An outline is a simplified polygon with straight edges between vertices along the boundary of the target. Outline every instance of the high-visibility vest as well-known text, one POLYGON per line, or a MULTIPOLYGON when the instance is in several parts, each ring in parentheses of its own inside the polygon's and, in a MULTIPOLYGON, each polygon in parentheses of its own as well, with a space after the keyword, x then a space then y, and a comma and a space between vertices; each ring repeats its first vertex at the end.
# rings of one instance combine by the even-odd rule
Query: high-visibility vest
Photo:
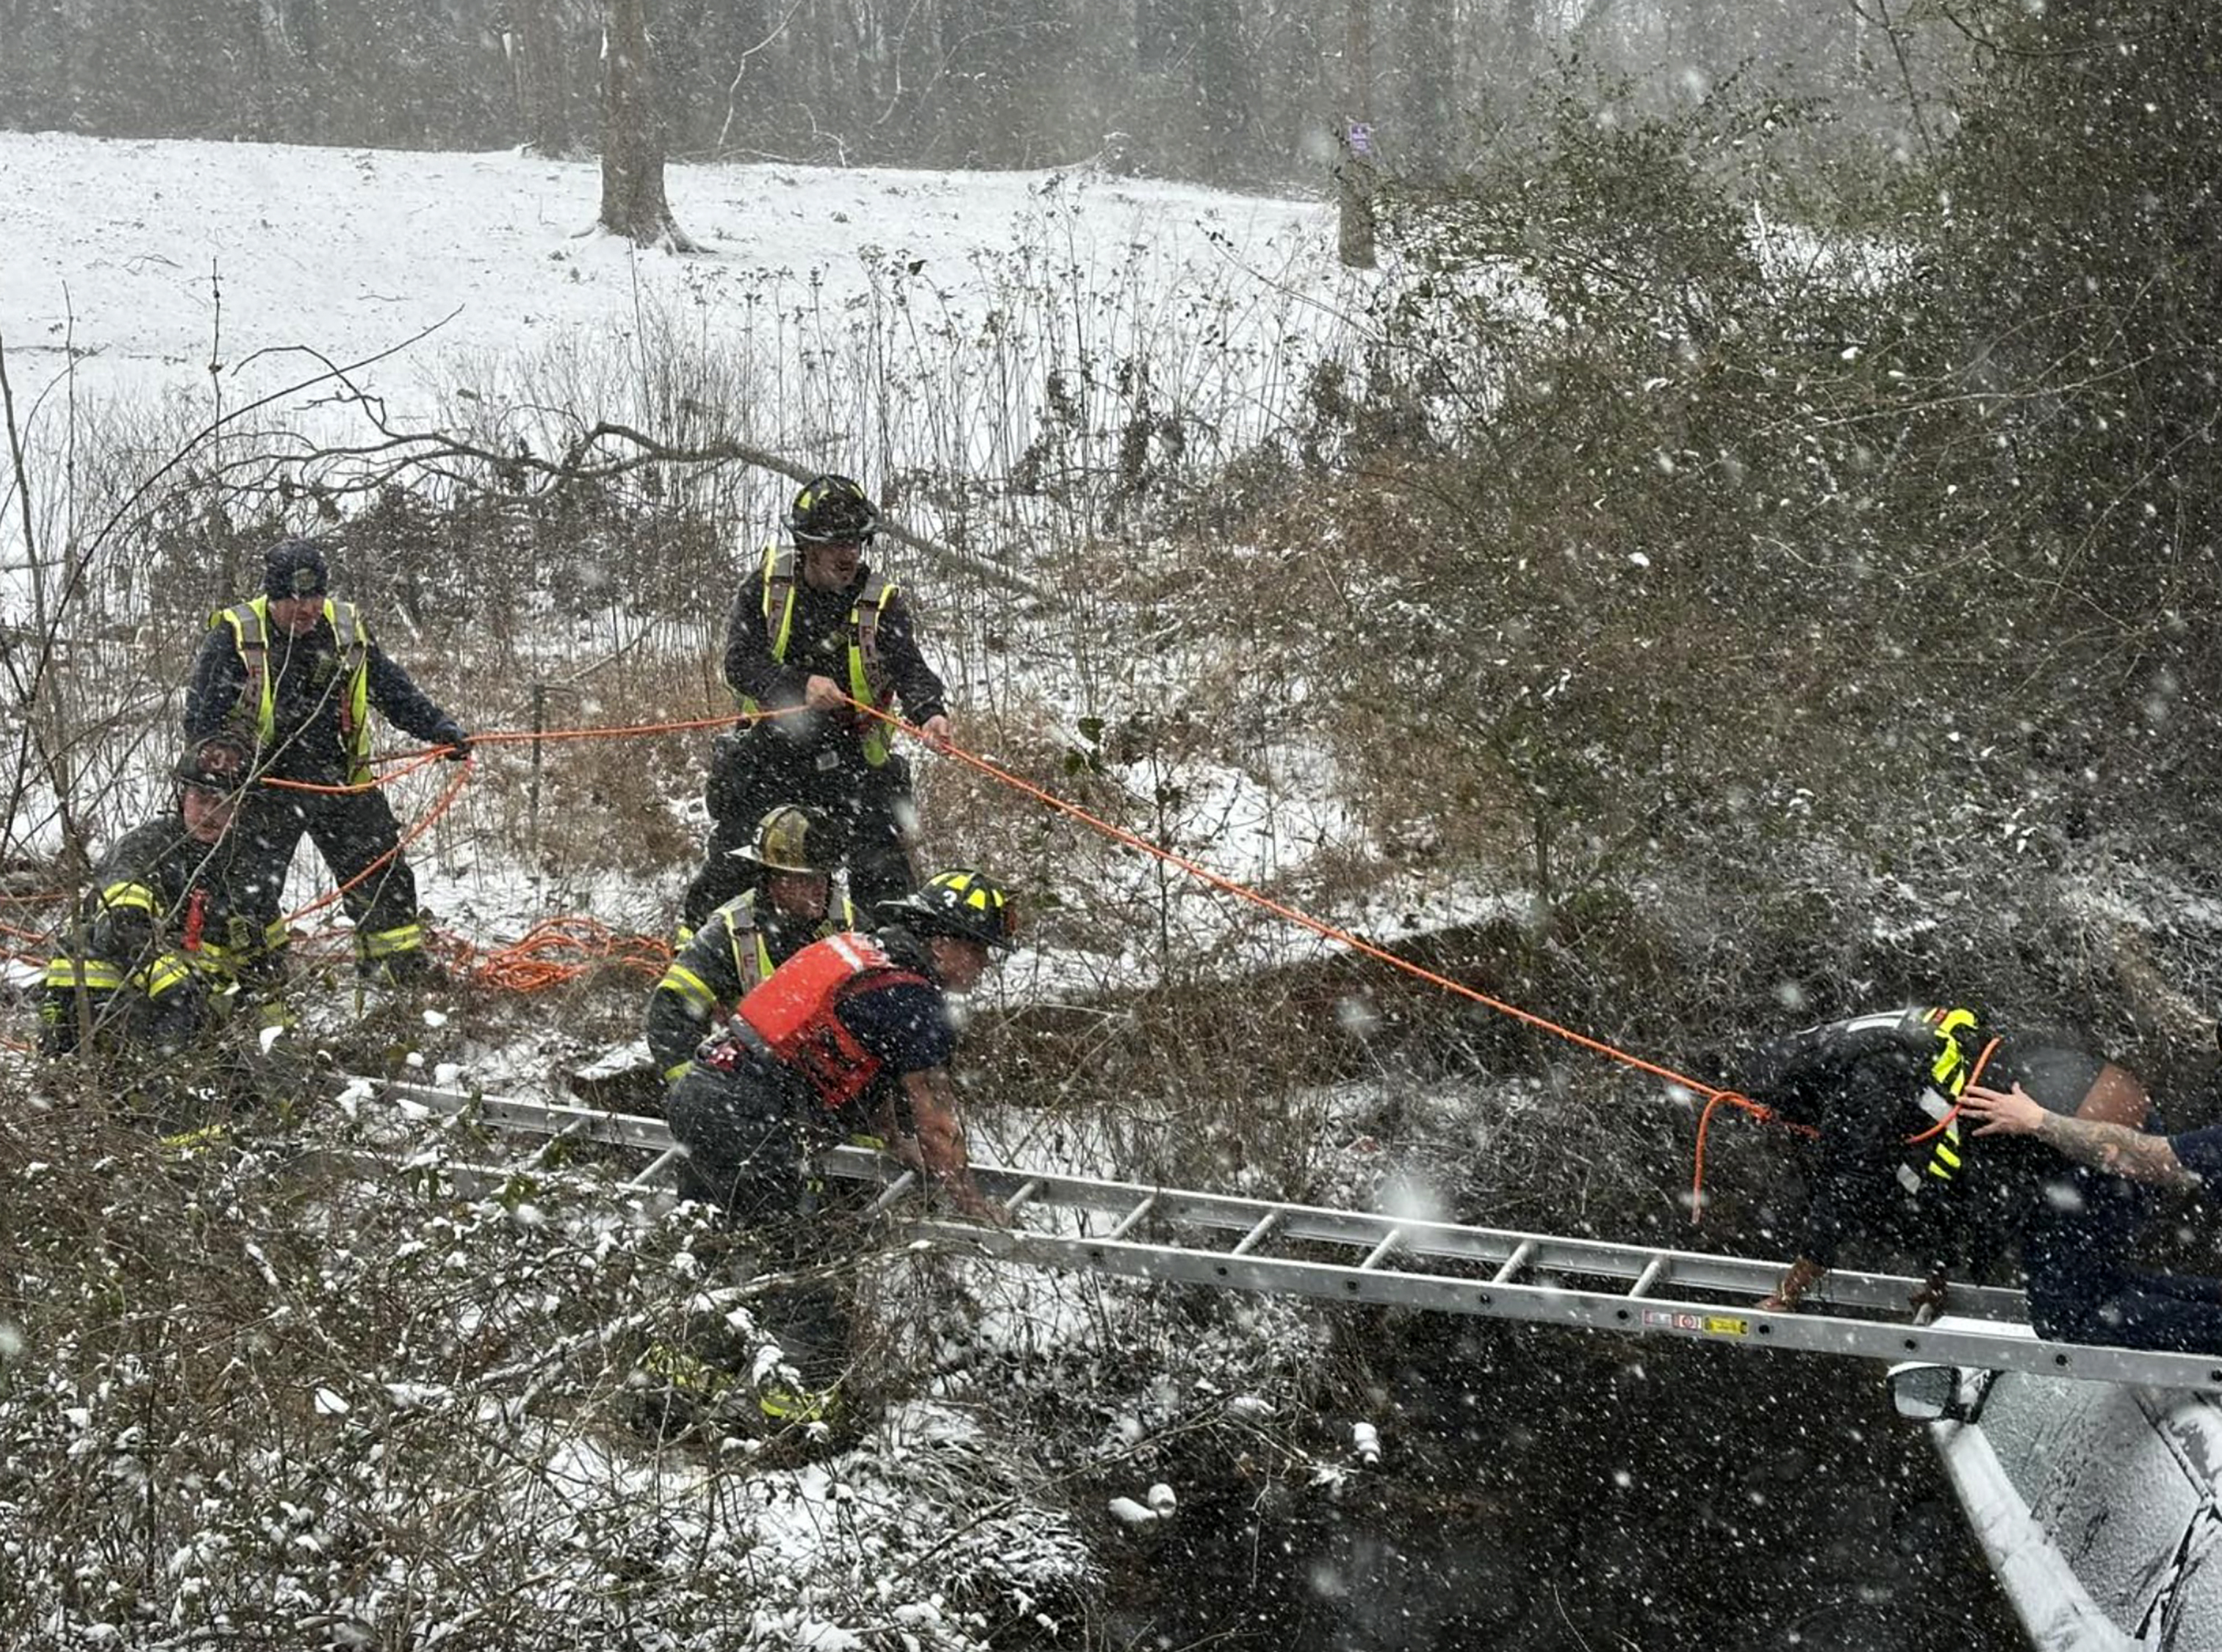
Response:
POLYGON ((826 1110, 838 1113, 863 1096, 884 1065, 838 1018, 838 1005, 864 983, 930 984, 923 975, 898 964, 871 936, 854 932, 833 935, 802 948, 743 999, 737 1012, 773 1058, 805 1077, 826 1110))
MULTIPOLYGON (((869 573, 848 613, 847 691, 854 700, 884 710, 893 704, 893 688, 880 658, 876 635, 881 619, 898 587, 876 570, 869 573)), ((797 593, 796 553, 792 547, 766 546, 762 579, 762 611, 771 656, 775 663, 785 663, 791 640, 797 593)), ((889 753, 888 725, 875 718, 865 719, 860 737, 866 762, 874 768, 885 764, 889 753)), ((761 708, 752 698, 740 694, 738 700, 744 713, 754 714, 761 708)))
MULTIPOLYGON (((270 630, 266 594, 212 614, 210 625, 228 625, 247 671, 240 697, 224 720, 251 743, 258 753, 267 753, 275 743, 275 687, 267 661, 270 630)), ((325 600, 322 615, 340 645, 343 688, 338 710, 342 747, 348 764, 351 784, 370 780, 367 662, 369 636, 355 604, 325 600)))

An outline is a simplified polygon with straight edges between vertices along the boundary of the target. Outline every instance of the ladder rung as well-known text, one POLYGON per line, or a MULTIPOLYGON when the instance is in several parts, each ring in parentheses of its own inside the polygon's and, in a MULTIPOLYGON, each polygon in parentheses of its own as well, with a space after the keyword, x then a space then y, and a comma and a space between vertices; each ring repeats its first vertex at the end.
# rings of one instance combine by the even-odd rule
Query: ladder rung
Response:
POLYGON ((1512 1253, 1491 1276, 1491 1284, 1501 1285, 1510 1282, 1527 1266, 1535 1254, 1538 1246, 1535 1239, 1522 1239, 1512 1253))
POLYGON ((662 1152, 643 1171, 625 1184, 628 1190, 639 1190, 651 1188, 666 1178, 677 1161, 687 1156, 684 1147, 675 1146, 662 1152))
POLYGON ((1645 1266, 1641 1274, 1627 1294, 1632 1298, 1639 1298, 1648 1295, 1654 1286, 1664 1278, 1668 1270, 1669 1261, 1666 1256, 1654 1256, 1645 1266))
POLYGON ((917 1184, 918 1177, 914 1170, 906 1169, 893 1182, 889 1183, 867 1209, 867 1215, 877 1215, 884 1211, 907 1194, 917 1184))
POLYGON ((1401 1228, 1392 1228, 1372 1248, 1359 1265, 1360 1272, 1374 1270, 1403 1241, 1403 1233, 1401 1228))
POLYGON ((1280 1221, 1284 1212, 1276 1208, 1264 1214, 1234 1247, 1230 1253, 1236 1256, 1246 1255, 1263 1242, 1280 1221))
POLYGON ((1122 1217, 1106 1236, 1110 1240, 1121 1239, 1139 1222, 1154 1209, 1158 1203, 1158 1193, 1152 1192, 1139 1202, 1122 1217))

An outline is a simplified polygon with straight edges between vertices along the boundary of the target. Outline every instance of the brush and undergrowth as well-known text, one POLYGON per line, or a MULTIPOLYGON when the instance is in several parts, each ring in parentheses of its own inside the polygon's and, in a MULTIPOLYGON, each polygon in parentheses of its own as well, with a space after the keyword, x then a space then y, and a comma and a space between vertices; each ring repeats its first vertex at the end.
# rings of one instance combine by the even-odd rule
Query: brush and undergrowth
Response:
MULTIPOLYGON (((851 336, 870 345, 884 489, 918 541, 883 543, 957 693, 960 741, 1033 785, 1462 981, 1711 1082, 1751 1036, 1880 1003, 1947 996, 2101 1046, 2151 1078, 2176 1123, 2206 1122, 2219 904, 2194 828, 2216 799, 2213 521, 2175 471, 2212 424, 2178 392, 2215 367, 2191 253, 2159 269, 2180 306, 2148 303, 2056 224, 2076 198, 2012 183, 1991 130, 2040 105, 2034 59, 1953 154, 1953 208, 1887 174, 1799 220, 1768 157, 1796 115, 1731 88, 1676 115, 1639 115, 1607 90, 1547 104, 1494 174, 1385 203, 1402 271, 1324 343, 1196 368, 1118 350, 1141 290, 1018 286, 960 374, 882 308, 851 336)), ((1792 1438, 1920 1594, 1941 1544, 1903 1442, 1842 1447, 1864 1379, 1836 1366, 1716 1368, 1720 1356, 1006 1272, 957 1254, 859 1253, 861 1443, 832 1456, 707 1423, 666 1440, 637 1426, 642 1348, 750 1342, 747 1267, 712 1223, 624 1195, 590 1152, 484 1178, 521 1148, 324 1096, 181 1160, 96 1080, 15 1066, 0 1133, 0 1640, 119 1644, 791 1644, 831 1625, 876 1646, 1116 1645, 1222 1623, 1168 1571, 1249 1573, 1265 1636, 1360 1623, 1359 1530, 1413 1557, 1444 1530, 1502 1534, 1464 1589, 1409 1581, 1441 1644, 1541 1644, 1704 1619, 1713 1575, 1640 1557, 1607 1469, 1684 1484, 1717 1548, 1773 1553, 1748 1510, 1792 1491, 1654 1444, 1561 1478, 1595 1518, 1526 1520, 1560 1414, 1604 1441, 1620 1406, 1718 1407, 1722 1428, 1792 1438), (1102 1511, 1168 1479, 1193 1501, 1175 1518, 1126 1528, 1102 1511), (1396 1485, 1353 1454, 1353 1422, 1389 1425, 1396 1485), (1619 1590, 1548 1591, 1569 1574, 1641 1577, 1647 1617, 1619 1590)), ((386 470, 275 436, 203 454, 173 414, 81 431, 74 499, 38 529, 51 579, 15 653, 27 730, 9 786, 10 889, 60 888, 147 798, 192 637, 277 531, 317 525, 396 655, 476 727, 562 729, 719 715, 723 616, 788 480, 681 449, 788 448, 857 413, 675 324, 611 350, 486 371, 456 418, 386 470), (600 417, 643 433, 613 464, 550 433, 600 417), (188 456, 135 499, 148 450, 188 456)), ((1688 1228, 1689 1097, 1300 933, 945 760, 921 759, 922 860, 989 865, 1026 894, 1028 952, 973 1011, 964 1064, 980 1135, 1012 1159, 1188 1185, 1771 1255, 1797 1198, 1785 1144, 1747 1126, 1716 1134, 1706 1226, 1688 1228)), ((567 910, 650 934, 665 926, 701 835, 702 733, 499 747, 420 849, 458 930, 567 910)), ((524 1000, 466 986, 439 1025, 311 1014, 333 1066, 480 1062, 526 1079, 630 1031, 645 983, 612 968, 524 1000)), ((1789 1624, 1960 1647, 1997 1624, 1903 1612, 1825 1556, 1792 1576, 1757 1568, 1728 1643, 1766 1645, 1789 1624)))

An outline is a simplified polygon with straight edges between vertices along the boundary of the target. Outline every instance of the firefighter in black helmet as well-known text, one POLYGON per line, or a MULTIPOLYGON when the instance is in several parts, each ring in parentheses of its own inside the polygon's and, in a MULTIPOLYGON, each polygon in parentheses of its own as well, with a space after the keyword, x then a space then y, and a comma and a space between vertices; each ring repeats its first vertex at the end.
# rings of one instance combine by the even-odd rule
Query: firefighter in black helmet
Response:
POLYGON ((646 1040, 666 1084, 675 1083, 691 1068, 694 1053, 720 1010, 730 1011, 750 989, 808 942, 855 927, 850 901, 835 895, 826 821, 820 811, 785 803, 765 813, 752 842, 733 854, 752 878, 749 888, 713 911, 676 955, 651 992, 645 1016, 646 1040))
POLYGON ((203 1032, 231 1018, 244 998, 274 1015, 279 937, 265 930, 244 886, 232 832, 253 761, 244 744, 218 736, 187 747, 171 770, 174 788, 166 810, 119 839, 97 862, 70 944, 48 964, 40 1009, 42 1051, 53 1056, 91 1050, 174 1055, 203 1032))
POLYGON ((2136 1344, 2149 1333, 2123 1312, 2124 1268, 2147 1203, 2129 1184, 2051 1159, 2031 1143, 1997 1136, 1980 1140, 1964 1099, 1988 1088, 2021 1086, 2047 1110, 2070 1119, 2144 1129, 2154 1118, 2150 1096, 2136 1076, 2101 1057, 1999 1028, 1964 1006, 1886 1010, 1819 1025, 1765 1044, 1743 1064, 1742 1090, 1787 1122, 1811 1130, 1807 1209, 1798 1231, 1798 1255, 1761 1309, 1793 1312, 1834 1266, 1842 1246, 1886 1241, 1927 1266, 1930 1277, 1915 1305, 1943 1306, 1948 1270, 1988 1264, 2018 1245, 2033 1328, 2049 1340, 2136 1344))
POLYGON ((895 585, 863 558, 875 538, 879 513, 856 481, 830 473, 813 478, 800 490, 784 522, 791 544, 767 546, 758 572, 742 587, 731 617, 723 671, 742 711, 778 713, 720 739, 713 753, 706 799, 714 826, 704 864, 687 892, 679 930, 682 945, 719 905, 738 893, 745 875, 733 856, 750 841, 765 810, 781 802, 808 803, 825 812, 835 858, 846 868, 851 897, 865 911, 907 892, 916 882, 907 849, 913 809, 908 764, 891 746, 889 725, 856 707, 894 707, 936 739, 951 736, 945 685, 920 652, 908 609, 895 585))
MULTIPOLYGON (((838 1195, 826 1196, 811 1175, 810 1156, 844 1140, 872 1140, 913 1165, 958 1213, 975 1221, 1007 1226, 1010 1215, 975 1184, 950 1067, 958 1039, 948 998, 969 992, 1016 938, 1016 908, 1009 891, 983 873, 959 867, 938 873, 916 891, 882 904, 876 930, 837 933, 806 945, 750 991, 701 1047, 698 1059, 669 1090, 667 1109, 674 1138, 688 1151, 679 1177, 683 1192, 720 1207, 736 1224, 751 1230, 775 1261, 807 1272, 841 1252, 838 1195)), ((753 1394, 764 1418, 776 1423, 828 1417, 850 1360, 848 1315, 840 1294, 822 1276, 764 1301, 758 1323, 775 1335, 796 1379, 758 1379, 753 1394)))
POLYGON ((365 614, 354 603, 333 599, 324 547, 316 540, 291 537, 265 551, 263 592, 212 616, 195 663, 184 719, 188 739, 228 733, 254 752, 257 775, 324 789, 255 788, 247 801, 238 830, 241 858, 254 862, 255 895, 266 922, 277 920, 288 867, 304 832, 344 889, 361 975, 392 983, 436 981, 443 972, 427 951, 413 874, 399 846, 398 824, 382 791, 369 786, 373 710, 408 733, 445 748, 453 761, 469 757, 469 738, 458 722, 424 694, 380 646, 365 614))

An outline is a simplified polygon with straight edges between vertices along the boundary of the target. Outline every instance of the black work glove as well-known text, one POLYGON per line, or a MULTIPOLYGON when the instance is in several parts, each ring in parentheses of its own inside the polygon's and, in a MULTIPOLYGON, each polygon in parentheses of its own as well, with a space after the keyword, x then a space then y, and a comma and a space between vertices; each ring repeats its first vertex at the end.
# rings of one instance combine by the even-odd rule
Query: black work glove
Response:
POLYGON ((436 728, 432 737, 435 743, 453 748, 443 755, 449 761, 461 761, 471 755, 470 737, 458 723, 450 718, 443 719, 436 728))

